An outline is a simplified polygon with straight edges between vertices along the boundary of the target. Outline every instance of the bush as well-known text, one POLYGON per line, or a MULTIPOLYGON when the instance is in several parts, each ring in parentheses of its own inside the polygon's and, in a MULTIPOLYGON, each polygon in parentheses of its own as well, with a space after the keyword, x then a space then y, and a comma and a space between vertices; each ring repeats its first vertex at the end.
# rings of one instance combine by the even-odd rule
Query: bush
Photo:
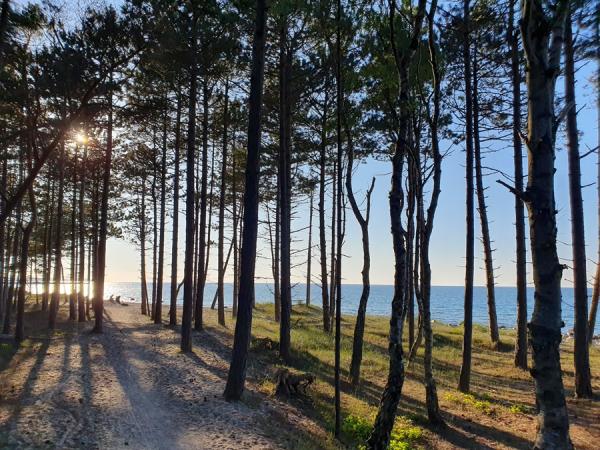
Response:
MULTIPOLYGON (((372 425, 371 421, 359 416, 350 415, 345 418, 342 425, 342 431, 354 441, 359 449, 364 449, 366 442, 372 431, 372 425)), ((422 429, 411 424, 410 421, 405 419, 405 424, 398 428, 396 426, 392 432, 388 449, 391 450, 411 450, 413 442, 419 440, 422 436, 422 429)))

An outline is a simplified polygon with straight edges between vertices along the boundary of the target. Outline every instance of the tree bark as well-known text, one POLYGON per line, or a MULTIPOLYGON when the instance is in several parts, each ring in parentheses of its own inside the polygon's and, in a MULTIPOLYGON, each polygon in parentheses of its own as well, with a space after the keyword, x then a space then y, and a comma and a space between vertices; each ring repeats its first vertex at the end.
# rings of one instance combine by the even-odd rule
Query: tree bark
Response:
POLYGON ((478 63, 476 45, 473 57, 473 128, 474 150, 475 168, 476 190, 481 228, 481 238, 484 250, 484 260, 486 276, 486 283, 490 337, 493 350, 497 349, 500 343, 497 316, 495 296, 495 283, 491 242, 486 202, 485 189, 483 181, 483 174, 481 148, 479 128, 479 120, 480 116, 479 112, 478 85, 478 63))
POLYGON ((53 281, 54 285, 49 308, 49 320, 48 325, 51 330, 55 328, 61 292, 62 251, 62 244, 63 240, 62 231, 63 204, 64 196, 64 163, 65 151, 63 142, 60 147, 61 147, 57 161, 59 172, 59 183, 57 203, 56 229, 54 239, 54 256, 55 260, 54 265, 54 272, 53 281))
POLYGON ((198 271, 195 302, 194 326, 195 330, 200 331, 203 329, 203 314, 204 292, 205 283, 206 279, 205 274, 206 252, 206 235, 207 207, 208 203, 207 198, 208 168, 208 132, 209 104, 209 96, 208 81, 205 74, 203 81, 203 108, 202 131, 202 159, 201 180, 200 203, 199 243, 198 254, 198 271))
POLYGON ((535 449, 573 449, 569 434, 569 426, 562 379, 559 351, 561 337, 561 280, 563 268, 558 259, 556 241, 556 212, 554 190, 555 130, 554 100, 556 78, 559 72, 561 50, 563 41, 567 2, 559 2, 554 9, 546 9, 546 5, 533 0, 525 0, 522 5, 521 28, 527 62, 528 118, 528 133, 527 137, 529 164, 527 190, 521 196, 526 202, 529 213, 530 236, 535 290, 533 313, 529 325, 529 339, 533 362, 531 372, 535 382, 536 402, 538 409, 538 426, 535 449))
MULTIPOLYGON (((522 200, 515 196, 516 263, 517 303, 517 335, 515 346, 514 363, 516 367, 526 370, 528 354, 527 343, 527 286, 525 229, 524 206, 522 200)), ((523 163, 521 137, 521 77, 519 51, 519 33, 514 28, 514 12, 516 0, 510 0, 509 7, 508 37, 510 42, 511 62, 510 70, 512 83, 512 129, 514 153, 514 167, 515 189, 522 193, 523 189, 523 163)))
POLYGON ((180 151, 181 129, 182 97, 181 89, 179 89, 177 97, 177 106, 175 130, 174 169, 173 202, 173 210, 171 264, 170 298, 169 319, 169 325, 174 327, 177 323, 177 296, 178 292, 177 287, 178 251, 179 219, 179 202, 180 180, 180 151))
POLYGON ((329 332, 330 330, 329 294, 328 283, 327 258, 326 226, 325 219, 325 188, 327 137, 326 131, 328 104, 328 83, 326 78, 324 103, 321 130, 321 135, 319 165, 319 201, 318 205, 319 211, 319 238, 321 278, 322 307, 324 331, 329 332))
MULTIPOLYGON (((108 202, 110 187, 111 168, 113 144, 113 107, 112 86, 109 86, 108 99, 108 114, 106 150, 104 159, 103 176, 103 187, 101 201, 99 230, 99 234, 97 256, 97 271, 96 280, 94 284, 95 289, 94 296, 94 306, 95 322, 93 332, 98 333, 102 333, 103 329, 103 307, 106 259, 106 245, 108 229, 108 202)), ((112 84, 112 73, 109 76, 109 84, 112 84)))
POLYGON ((290 160, 291 152, 290 96, 289 92, 291 52, 288 46, 287 35, 288 31, 287 22, 287 17, 283 17, 280 29, 279 54, 279 127, 280 135, 278 168, 281 235, 280 247, 281 257, 280 275, 281 279, 281 304, 280 327, 279 354, 286 365, 290 363, 291 280, 291 256, 290 252, 291 234, 291 191, 290 186, 291 164, 290 160))
POLYGON ((573 262, 574 296, 574 349, 575 393, 578 398, 592 398, 592 392, 588 340, 588 312, 587 279, 583 202, 581 188, 581 176, 575 89, 575 69, 571 14, 569 13, 566 20, 564 49, 565 53, 565 101, 568 111, 566 116, 567 148, 569 171, 569 184, 573 262))
POLYGON ((247 359, 250 340, 252 319, 252 302, 254 295, 254 280, 258 223, 260 154, 261 112, 263 88, 265 40, 266 5, 265 0, 256 0, 256 23, 253 42, 252 55, 252 65, 250 85, 248 136, 248 145, 246 169, 246 178, 244 198, 244 210, 239 294, 238 301, 238 314, 235 331, 231 362, 224 394, 225 399, 231 401, 240 399, 244 389, 247 359))
POLYGON ((307 259, 307 270, 305 304, 310 307, 311 301, 311 280, 312 246, 313 213, 314 193, 314 185, 311 189, 309 208, 309 231, 308 236, 307 259))
POLYGON ((79 283, 77 295, 78 315, 78 322, 86 322, 84 292, 85 268, 85 213, 84 209, 85 205, 84 199, 85 193, 85 182, 87 154, 87 146, 84 144, 83 155, 81 165, 81 179, 79 185, 79 200, 78 211, 79 233, 79 283))
POLYGON ((156 301, 154 316, 154 324, 162 324, 163 281, 164 271, 165 230, 166 210, 166 181, 167 173, 166 169, 167 149, 168 115, 165 109, 163 121, 163 135, 160 176, 161 180, 160 193, 160 220, 159 237, 158 260, 157 278, 156 301))
POLYGON ((370 216, 371 196, 375 183, 375 177, 373 177, 371 184, 366 193, 366 209, 364 217, 360 210, 354 194, 352 183, 352 177, 354 157, 354 149, 351 132, 346 118, 345 126, 347 135, 348 155, 347 168, 345 182, 347 196, 353 212, 361 230, 363 255, 362 280, 362 288, 354 331, 350 369, 349 373, 350 381, 353 386, 358 386, 360 379, 360 370, 362 359, 364 332, 367 305, 370 293, 370 255, 369 232, 368 228, 370 216))
POLYGON ((195 190, 194 175, 196 135, 196 125, 197 79, 197 30, 198 12, 192 5, 192 16, 190 44, 190 80, 186 161, 186 226, 184 272, 184 291, 181 336, 181 351, 186 352, 192 352, 192 322, 194 281, 193 283, 194 253, 195 205, 194 198, 195 190))
MULTIPOLYGON (((30 238, 36 223, 36 216, 37 218, 35 195, 32 186, 29 191, 29 199, 31 211, 31 217, 29 222, 23 231, 23 235, 21 244, 19 274, 19 287, 18 292, 16 321, 15 330, 15 338, 16 342, 21 342, 24 338, 24 313, 26 296, 27 276, 27 269, 29 254, 30 238)), ((30 291, 32 291, 32 287, 30 283, 30 291)))
POLYGON ((400 54, 396 48, 395 21, 396 0, 390 0, 389 7, 390 41, 394 55, 399 85, 399 114, 397 140, 392 161, 392 171, 391 188, 389 197, 391 229, 395 262, 394 271, 394 292, 392 301, 388 352, 390 359, 390 363, 387 380, 380 403, 372 432, 367 442, 367 447, 371 450, 385 450, 388 446, 404 381, 404 368, 402 339, 405 314, 404 300, 406 269, 406 250, 401 215, 404 203, 402 180, 404 158, 408 151, 408 139, 410 115, 409 64, 417 48, 425 14, 426 0, 420 0, 415 14, 411 18, 413 29, 407 46, 400 54))
POLYGON ((224 114, 222 161, 219 206, 219 225, 218 248, 218 282, 217 291, 219 307, 219 313, 218 320, 221 325, 225 326, 224 305, 224 279, 225 275, 224 236, 225 208, 226 186, 228 147, 228 114, 229 92, 229 81, 227 78, 225 82, 224 107, 224 114))
POLYGON ((473 171, 473 115, 472 111, 473 105, 472 94, 470 36, 470 0, 463 0, 463 26, 464 30, 463 43, 463 57, 464 69, 466 122, 465 126, 466 142, 466 247, 465 260, 466 264, 465 275, 464 310, 462 358, 458 387, 461 392, 468 392, 470 388, 470 381, 472 346, 472 321, 473 299, 474 259, 474 194, 473 171))
POLYGON ((73 182, 71 212, 71 257, 70 278, 69 309, 69 320, 77 320, 76 308, 77 306, 76 293, 76 283, 77 257, 76 253, 77 245, 76 221, 77 199, 77 173, 78 167, 77 163, 78 153, 78 149, 76 146, 73 161, 73 182))

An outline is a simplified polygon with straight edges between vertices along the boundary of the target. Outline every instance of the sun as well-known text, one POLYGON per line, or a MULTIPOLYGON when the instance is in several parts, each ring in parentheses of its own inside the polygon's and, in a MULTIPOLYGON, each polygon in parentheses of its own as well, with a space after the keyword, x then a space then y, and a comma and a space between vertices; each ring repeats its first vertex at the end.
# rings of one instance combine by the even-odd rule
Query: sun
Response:
POLYGON ((75 138, 76 142, 83 145, 87 144, 88 140, 88 138, 84 132, 80 131, 76 133, 75 138))

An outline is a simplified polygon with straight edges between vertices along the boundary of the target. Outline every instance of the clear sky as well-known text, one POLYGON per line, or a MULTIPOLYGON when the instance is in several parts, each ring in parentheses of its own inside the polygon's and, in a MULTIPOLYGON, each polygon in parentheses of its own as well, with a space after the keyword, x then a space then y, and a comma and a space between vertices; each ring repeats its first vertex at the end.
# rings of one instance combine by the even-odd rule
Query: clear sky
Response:
MULTIPOLYGON (((432 276, 434 285, 462 285, 464 281, 465 226, 464 147, 454 147, 443 162, 442 189, 431 245, 432 276)), ((357 198, 364 198, 364 192, 373 176, 378 177, 372 197, 372 216, 370 228, 371 244, 371 281, 375 284, 392 284, 393 274, 393 255, 391 242, 388 203, 391 163, 371 160, 361 164, 354 178, 354 182, 357 198)), ((513 286, 515 282, 514 198, 506 189, 495 182, 499 176, 491 173, 485 180, 491 233, 494 244, 494 267, 498 285, 513 286)), ((558 248, 562 263, 569 265, 571 260, 570 217, 568 194, 568 170, 563 130, 559 132, 557 146, 555 183, 558 214, 558 248)), ((581 161, 588 264, 588 275, 590 282, 594 274, 597 257, 598 233, 596 185, 596 155, 592 154, 581 161)), ((596 98, 591 79, 595 64, 590 64, 579 71, 577 88, 579 113, 578 118, 581 136, 580 151, 584 153, 597 145, 597 121, 596 98)), ((108 243, 107 264, 108 281, 135 281, 139 279, 139 251, 129 243, 112 239, 108 243)), ((345 283, 359 283, 362 264, 361 234, 353 215, 348 208, 346 239, 344 245, 343 278, 345 283)), ((508 144, 485 156, 484 165, 500 169, 508 173, 513 174, 512 146, 508 144)), ((260 257, 257 262, 257 277, 270 282, 270 253, 263 229, 258 245, 260 257)), ((475 284, 485 284, 482 253, 479 237, 480 225, 476 214, 476 245, 475 284)), ((304 282, 306 275, 305 252, 295 255, 292 273, 295 282, 304 282)), ((308 202, 304 201, 296 208, 292 231, 308 226, 308 202)), ((307 234, 303 231, 295 234, 293 248, 306 248, 307 234)), ((318 246, 313 249, 313 282, 318 282, 318 246)), ((183 264, 183 224, 180 231, 180 272, 183 264)), ((166 279, 170 271, 170 245, 166 246, 166 279)), ((568 269, 563 276, 564 285, 570 285, 572 274, 568 269)), ((216 280, 215 265, 211 264, 208 282, 216 280)), ((313 242, 318 244, 317 229, 317 217, 315 213, 313 242)), ((216 263, 216 246, 212 247, 211 261, 216 263)), ((169 243, 171 226, 169 222, 167 236, 169 243)), ((562 78, 558 85, 562 91, 562 78)), ((217 239, 215 230, 212 238, 217 239)), ((449 143, 443 142, 448 149, 449 143)))

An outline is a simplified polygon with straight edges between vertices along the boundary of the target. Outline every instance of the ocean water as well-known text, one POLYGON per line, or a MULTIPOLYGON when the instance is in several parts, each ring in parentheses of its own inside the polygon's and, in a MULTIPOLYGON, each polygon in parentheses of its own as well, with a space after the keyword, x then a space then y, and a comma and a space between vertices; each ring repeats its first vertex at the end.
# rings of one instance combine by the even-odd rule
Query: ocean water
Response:
MULTIPOLYGON (((431 309, 432 319, 450 324, 460 324, 463 319, 463 304, 464 288, 460 286, 433 286, 431 293, 431 309)), ((516 287, 496 287, 496 305, 499 326, 511 328, 516 327, 516 287)), ((389 285, 372 285, 367 310, 368 315, 388 316, 390 312, 393 287, 389 285)), ((117 282, 105 284, 105 296, 120 295, 125 299, 139 302, 141 298, 140 282, 117 282)), ((343 284, 342 289, 342 313, 353 315, 357 312, 362 286, 357 284, 343 284)), ((478 285, 474 289, 473 322, 483 325, 488 324, 486 288, 478 285)), ((565 326, 562 333, 567 332, 573 328, 573 288, 562 288, 562 315, 565 326)), ((255 287, 256 303, 273 303, 273 285, 266 283, 257 283, 255 287)), ((304 303, 306 295, 306 284, 298 283, 292 287, 293 303, 304 303)), ((216 291, 216 283, 206 283, 204 305, 209 307, 216 291)), ((321 305, 321 290, 319 285, 311 285, 311 304, 317 306, 321 305)), ((232 284, 225 283, 225 303, 228 308, 232 306, 232 284)), ((170 283, 163 283, 163 303, 168 304, 170 297, 170 283)), ((533 307, 533 288, 528 288, 528 313, 531 314, 533 307)), ((178 294, 178 305, 183 303, 183 288, 178 294)), ((594 334, 600 334, 600 321, 597 322, 594 334)), ((150 295, 153 286, 149 282, 148 289, 150 295)))

